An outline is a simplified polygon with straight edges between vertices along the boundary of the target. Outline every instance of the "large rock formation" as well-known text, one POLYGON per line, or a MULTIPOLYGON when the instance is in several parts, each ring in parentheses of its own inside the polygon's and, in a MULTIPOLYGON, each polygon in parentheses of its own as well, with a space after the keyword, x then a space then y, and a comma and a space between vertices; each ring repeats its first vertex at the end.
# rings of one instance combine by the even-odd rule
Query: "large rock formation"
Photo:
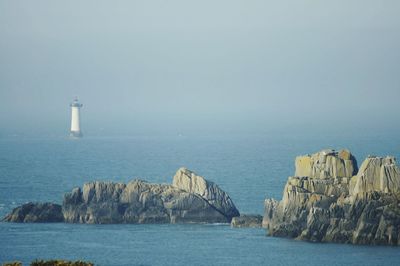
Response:
POLYGON ((331 150, 325 150, 312 155, 296 157, 296 173, 294 177, 289 177, 284 189, 282 201, 270 199, 265 200, 265 212, 262 225, 267 228, 269 235, 287 237, 318 242, 333 242, 363 244, 377 244, 400 245, 400 172, 393 157, 382 158, 378 157, 370 157, 365 160, 358 171, 356 161, 349 151, 345 150, 338 152, 331 150))
MULTIPOLYGON (((65 194, 62 206, 59 211, 63 217, 62 221, 70 223, 192 223, 229 223, 233 217, 240 215, 229 196, 215 184, 184 168, 180 168, 173 179, 173 185, 163 184, 151 184, 141 180, 135 180, 127 184, 106 182, 92 182, 84 184, 83 188, 76 188, 65 194)), ((27 212, 18 211, 23 206, 15 209, 8 217, 18 217, 18 219, 6 219, 6 221, 21 222, 55 222, 51 216, 46 219, 30 219, 27 212)), ((42 207, 42 212, 47 212, 46 207, 42 207)))
POLYGON ((215 207, 218 211, 225 214, 226 216, 231 217, 239 216, 240 215, 233 202, 230 198, 228 194, 223 191, 214 183, 205 179, 202 177, 197 175, 193 172, 185 168, 180 168, 177 172, 173 179, 173 186, 188 192, 193 193, 199 195, 204 199, 211 205, 215 207))

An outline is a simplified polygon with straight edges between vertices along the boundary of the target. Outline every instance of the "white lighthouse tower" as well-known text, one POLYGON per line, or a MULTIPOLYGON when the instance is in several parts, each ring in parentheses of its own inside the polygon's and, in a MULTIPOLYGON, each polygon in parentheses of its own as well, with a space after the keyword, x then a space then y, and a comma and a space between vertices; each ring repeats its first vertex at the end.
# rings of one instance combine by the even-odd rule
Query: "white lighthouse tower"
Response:
POLYGON ((77 97, 76 96, 71 104, 70 103, 71 109, 71 125, 70 136, 73 137, 77 138, 82 137, 82 133, 80 127, 80 109, 83 105, 80 103, 79 102, 77 97))

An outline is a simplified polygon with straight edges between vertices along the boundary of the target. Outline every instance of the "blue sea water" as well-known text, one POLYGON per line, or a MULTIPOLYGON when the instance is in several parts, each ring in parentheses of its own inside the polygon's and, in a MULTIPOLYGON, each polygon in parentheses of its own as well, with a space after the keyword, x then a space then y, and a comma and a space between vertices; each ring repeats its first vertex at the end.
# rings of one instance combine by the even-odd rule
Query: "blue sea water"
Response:
MULTIPOLYGON (((182 165, 215 182, 231 196, 241 213, 263 213, 263 200, 268 197, 280 198, 286 180, 294 171, 294 160, 297 155, 312 153, 325 148, 349 148, 361 163, 368 154, 384 156, 389 155, 400 156, 400 138, 399 134, 360 132, 356 134, 300 134, 296 132, 250 135, 196 136, 177 136, 85 137, 76 141, 64 137, 34 138, 7 137, 0 139, 0 216, 2 217, 15 207, 29 201, 48 201, 61 203, 63 194, 75 187, 92 180, 108 180, 127 183, 130 179, 139 178, 158 183, 170 183, 175 172, 182 165)), ((234 229, 225 224, 197 225, 91 225, 69 224, 15 224, 1 222, 0 227, 0 262, 18 260, 27 263, 38 258, 44 259, 57 258, 73 260, 79 259, 92 261, 97 265, 319 265, 398 265, 400 260, 400 249, 396 247, 381 247, 310 243, 278 238, 267 237, 264 229, 234 229)))

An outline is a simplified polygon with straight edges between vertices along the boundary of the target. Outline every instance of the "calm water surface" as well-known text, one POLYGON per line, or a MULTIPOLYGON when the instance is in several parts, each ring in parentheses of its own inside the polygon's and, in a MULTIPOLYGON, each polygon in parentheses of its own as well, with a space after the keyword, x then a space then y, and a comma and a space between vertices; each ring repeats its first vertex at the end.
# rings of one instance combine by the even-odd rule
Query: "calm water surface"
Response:
MULTIPOLYGON (((349 148, 356 156, 360 164, 368 154, 400 156, 400 137, 395 134, 371 134, 364 132, 358 135, 299 135, 294 132, 282 134, 227 136, 135 137, 86 137, 80 140, 72 140, 65 138, 0 138, 0 216, 3 216, 15 207, 29 201, 48 201, 61 203, 63 193, 92 180, 108 180, 123 182, 136 178, 146 179, 150 182, 170 183, 175 172, 180 166, 185 166, 215 182, 228 192, 242 213, 263 213, 263 199, 270 197, 280 198, 286 179, 294 172, 294 159, 297 155, 310 153, 326 148, 349 148)), ((37 258, 48 258, 81 259, 93 261, 98 265, 258 265, 398 265, 400 258, 400 249, 391 247, 374 247, 330 244, 317 244, 267 237, 263 229, 233 229, 226 225, 89 225, 67 224, 20 224, 0 223, 0 261, 20 260, 26 263, 37 258)))

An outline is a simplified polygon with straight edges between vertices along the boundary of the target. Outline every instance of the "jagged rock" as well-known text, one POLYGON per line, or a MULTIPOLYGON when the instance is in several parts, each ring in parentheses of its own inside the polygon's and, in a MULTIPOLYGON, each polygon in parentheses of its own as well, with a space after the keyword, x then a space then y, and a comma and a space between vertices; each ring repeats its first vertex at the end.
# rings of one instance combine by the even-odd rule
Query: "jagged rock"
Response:
POLYGON ((136 180, 127 184, 117 183, 93 182, 84 184, 82 193, 79 189, 65 195, 63 205, 63 211, 66 222, 79 223, 163 223, 194 222, 229 222, 231 218, 217 210, 204 199, 195 193, 189 193, 181 190, 170 185, 152 184, 140 180, 136 180))
MULTIPOLYGON (((69 223, 94 223, 98 224, 115 223, 229 223, 234 215, 239 217, 239 213, 229 196, 216 185, 186 169, 181 168, 175 176, 174 181, 175 185, 161 184, 151 184, 141 180, 135 180, 127 184, 106 182, 92 182, 84 184, 82 188, 75 188, 69 193, 65 193, 62 207, 58 204, 62 219, 69 223), (182 182, 175 179, 179 175, 182 181, 186 181, 182 174, 190 173, 198 182, 204 182, 203 190, 184 186, 182 182)), ((37 220, 29 218, 28 213, 19 211, 16 222, 24 221, 31 222, 48 221, 55 217, 47 217, 37 220)), ((41 209, 42 213, 46 213, 47 209, 45 205, 41 209)))
POLYGON ((262 227, 267 228, 270 226, 270 222, 275 214, 276 214, 277 206, 278 208, 279 203, 277 200, 273 199, 266 199, 264 203, 264 214, 262 222, 262 227))
POLYGON ((63 222, 63 217, 61 205, 52 203, 34 203, 30 202, 23 205, 13 209, 11 213, 6 216, 2 221, 9 222, 29 223, 52 222, 63 222))
POLYGON ((263 220, 263 227, 267 227, 269 235, 276 236, 288 237, 317 242, 329 242, 363 244, 377 244, 400 245, 400 172, 393 157, 380 158, 376 157, 367 157, 356 174, 357 165, 355 159, 348 150, 337 152, 333 150, 325 150, 314 154, 296 158, 296 176, 289 178, 285 186, 282 201, 270 199, 265 200, 265 212, 263 220))
POLYGON ((352 178, 350 186, 350 190, 352 195, 362 194, 367 192, 378 191, 386 193, 390 193, 391 192, 396 193, 400 191, 400 171, 397 165, 394 157, 388 157, 384 158, 376 157, 368 157, 362 164, 359 171, 357 175, 352 178))
POLYGON ((312 155, 300 156, 296 158, 295 165, 296 169, 295 176, 300 177, 320 178, 320 179, 343 177, 351 178, 357 171, 357 164, 356 160, 352 154, 347 150, 342 150, 338 152, 331 150, 323 150, 323 151, 316 153, 312 155))
POLYGON ((231 218, 240 215, 233 202, 230 198, 228 194, 221 190, 214 182, 208 181, 202 177, 197 175, 193 172, 185 168, 180 168, 175 175, 173 179, 173 186, 174 186, 185 191, 199 195, 212 205, 219 211, 223 213, 227 216, 231 218))
POLYGON ((262 226, 262 222, 263 218, 261 215, 240 215, 242 216, 233 217, 231 222, 231 226, 234 227, 240 228, 249 227, 254 228, 258 228, 262 226))

